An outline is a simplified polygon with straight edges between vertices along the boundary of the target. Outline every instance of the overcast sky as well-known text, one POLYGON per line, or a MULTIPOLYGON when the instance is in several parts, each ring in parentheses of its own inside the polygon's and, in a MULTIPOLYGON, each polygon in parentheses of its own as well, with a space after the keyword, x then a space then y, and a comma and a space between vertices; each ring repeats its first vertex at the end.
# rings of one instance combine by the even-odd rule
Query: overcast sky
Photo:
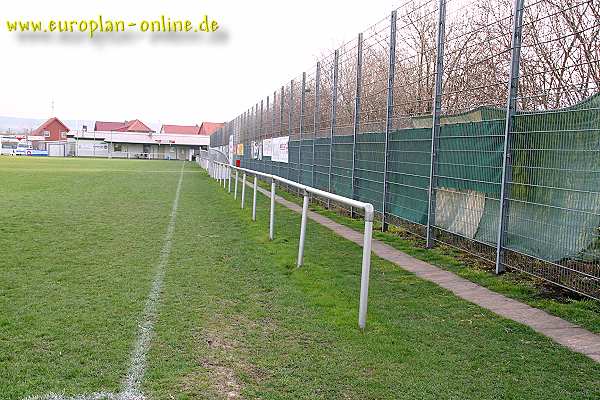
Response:
POLYGON ((62 0, 1 1, 0 47, 3 51, 0 90, 0 115, 39 118, 50 117, 52 99, 55 105, 54 115, 65 119, 118 120, 137 118, 151 122, 190 124, 206 121, 228 121, 314 64, 317 56, 356 36, 358 32, 387 16, 400 1, 384 0, 357 1, 311 0, 292 1, 176 0, 147 0, 143 1, 105 0, 66 1, 62 0), (99 13, 105 18, 137 21, 154 19, 163 14, 171 17, 199 21, 204 14, 218 21, 221 27, 218 35, 185 34, 174 40, 150 34, 105 34, 90 40, 83 34, 56 33, 20 35, 7 32, 6 20, 95 19, 99 13))

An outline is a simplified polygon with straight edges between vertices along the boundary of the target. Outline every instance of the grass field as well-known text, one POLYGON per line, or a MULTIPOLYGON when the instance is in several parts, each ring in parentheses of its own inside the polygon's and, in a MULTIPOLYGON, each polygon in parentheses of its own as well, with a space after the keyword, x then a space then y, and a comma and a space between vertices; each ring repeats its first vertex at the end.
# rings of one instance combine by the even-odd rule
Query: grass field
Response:
POLYGON ((194 164, 182 162, 66 159, 0 158, 0 398, 17 399, 54 392, 70 395, 122 391, 132 370, 142 369, 140 389, 148 399, 203 399, 236 398, 287 399, 495 399, 600 399, 600 365, 566 349, 523 326, 498 317, 375 257, 372 269, 368 326, 364 333, 357 329, 357 315, 361 249, 309 221, 304 268, 295 269, 299 216, 278 206, 275 242, 268 241, 268 200, 259 195, 258 222, 251 223, 249 209, 244 209, 194 164), (142 323, 152 320, 146 363, 135 363, 142 323), (162 266, 165 272, 156 295, 155 317, 144 318, 162 266))

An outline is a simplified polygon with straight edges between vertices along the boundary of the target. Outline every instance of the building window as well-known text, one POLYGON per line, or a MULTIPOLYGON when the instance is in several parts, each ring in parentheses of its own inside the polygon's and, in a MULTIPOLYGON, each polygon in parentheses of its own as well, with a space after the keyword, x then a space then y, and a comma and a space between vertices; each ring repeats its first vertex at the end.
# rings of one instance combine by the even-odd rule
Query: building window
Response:
POLYGON ((127 150, 127 146, 124 144, 118 143, 114 143, 113 146, 113 150, 116 152, 126 152, 127 150))
POLYGON ((62 132, 61 131, 60 136, 62 139, 66 139, 66 132, 62 132))
POLYGON ((46 137, 50 137, 50 131, 46 130, 44 131, 43 132, 43 136, 46 137))

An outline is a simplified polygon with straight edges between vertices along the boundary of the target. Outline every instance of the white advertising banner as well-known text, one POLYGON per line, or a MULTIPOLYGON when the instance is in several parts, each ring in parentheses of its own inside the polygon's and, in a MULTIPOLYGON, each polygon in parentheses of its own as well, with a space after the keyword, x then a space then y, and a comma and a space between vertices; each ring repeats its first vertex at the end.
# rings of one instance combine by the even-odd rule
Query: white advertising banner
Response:
POLYGON ((272 138, 272 160, 278 162, 288 163, 288 150, 289 136, 283 136, 285 137, 272 138))
POLYGON ((263 156, 268 157, 272 157, 272 140, 270 139, 265 139, 262 144, 263 150, 263 156))
POLYGON ((259 142, 253 141, 251 143, 251 159, 259 159, 259 142))
POLYGON ((234 136, 232 135, 229 136, 228 150, 230 163, 232 163, 233 165, 234 149, 234 136))

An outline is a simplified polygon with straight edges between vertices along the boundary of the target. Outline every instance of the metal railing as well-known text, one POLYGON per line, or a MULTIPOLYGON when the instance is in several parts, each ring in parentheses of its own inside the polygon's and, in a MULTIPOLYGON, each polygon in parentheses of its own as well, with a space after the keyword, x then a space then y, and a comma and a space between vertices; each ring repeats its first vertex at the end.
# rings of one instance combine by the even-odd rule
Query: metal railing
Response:
POLYGON ((245 168, 238 167, 208 159, 202 159, 202 155, 198 163, 209 172, 210 176, 219 181, 221 185, 231 193, 232 189, 232 178, 234 182, 234 199, 237 199, 239 174, 242 173, 241 208, 245 206, 246 175, 250 175, 254 177, 253 183, 252 220, 256 222, 256 212, 258 185, 258 176, 271 182, 270 199, 269 239, 273 241, 275 233, 275 209, 276 181, 297 189, 303 194, 300 233, 297 260, 297 268, 304 264, 304 254, 307 222, 308 218, 308 207, 311 194, 364 211, 364 222, 363 245, 358 324, 361 329, 365 328, 366 322, 371 256, 371 250, 374 210, 371 204, 352 199, 305 185, 274 175, 245 168), (231 171, 235 171, 234 176, 231 171))

